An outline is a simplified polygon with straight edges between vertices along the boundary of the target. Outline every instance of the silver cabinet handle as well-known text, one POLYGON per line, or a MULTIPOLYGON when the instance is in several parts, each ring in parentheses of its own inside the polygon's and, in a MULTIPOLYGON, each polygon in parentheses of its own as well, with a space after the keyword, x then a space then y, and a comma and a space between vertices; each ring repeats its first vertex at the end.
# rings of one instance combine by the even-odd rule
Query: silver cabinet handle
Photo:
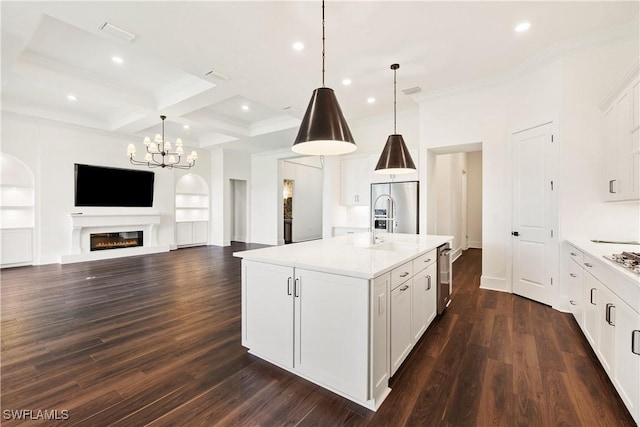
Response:
POLYGON ((427 289, 425 290, 430 290, 431 288, 431 276, 429 275, 425 276, 427 277, 427 289))
POLYGON ((585 266, 591 268, 593 267, 593 265, 589 263, 584 263, 585 266))
POLYGON ((578 254, 574 252, 570 252, 570 255, 576 257, 578 254))
POLYGON ((632 337, 631 344, 632 348, 631 349, 632 353, 637 354, 635 355, 640 355, 640 337, 636 339, 636 336, 640 335, 640 330, 633 330, 632 333, 632 337))
POLYGON ((596 288, 591 288, 590 291, 590 302, 592 305, 596 305, 598 304, 594 303, 593 292, 594 290, 595 292, 596 288))
POLYGON ((292 277, 288 277, 287 280, 287 295, 292 295, 291 289, 291 285, 292 277))
POLYGON ((573 273, 570 273, 570 277, 575 278, 577 277, 577 275, 573 273))
POLYGON ((426 263, 431 261, 431 259, 429 258, 423 261, 426 263))
POLYGON ((404 285, 404 286, 400 288, 400 291, 406 291, 409 287, 408 285, 404 285))
POLYGON ((576 305, 575 301, 571 300, 570 301, 569 300, 570 304, 575 306, 576 305))
POLYGON ((614 189, 614 184, 617 180, 614 179, 609 181, 609 193, 614 194, 617 192, 614 189))
POLYGON ((298 298, 299 296, 299 278, 296 278, 294 284, 294 297, 298 298))
POLYGON ((401 274, 400 273, 400 277, 405 277, 409 275, 409 272, 405 272, 401 274))
POLYGON ((607 303, 606 306, 605 319, 608 324, 612 326, 615 326, 615 324, 611 319, 611 309, 616 307, 615 306, 615 305, 611 303, 607 303))

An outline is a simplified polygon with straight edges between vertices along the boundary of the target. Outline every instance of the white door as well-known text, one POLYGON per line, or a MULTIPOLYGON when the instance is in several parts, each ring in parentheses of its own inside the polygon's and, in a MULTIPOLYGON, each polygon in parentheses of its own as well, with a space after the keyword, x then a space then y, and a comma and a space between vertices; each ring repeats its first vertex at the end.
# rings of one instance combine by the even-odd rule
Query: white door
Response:
POLYGON ((513 246, 512 259, 513 289, 514 293, 551 306, 553 300, 551 260, 553 236, 552 237, 553 211, 553 156, 555 152, 552 146, 552 124, 547 124, 513 134, 513 181, 512 238, 513 246))

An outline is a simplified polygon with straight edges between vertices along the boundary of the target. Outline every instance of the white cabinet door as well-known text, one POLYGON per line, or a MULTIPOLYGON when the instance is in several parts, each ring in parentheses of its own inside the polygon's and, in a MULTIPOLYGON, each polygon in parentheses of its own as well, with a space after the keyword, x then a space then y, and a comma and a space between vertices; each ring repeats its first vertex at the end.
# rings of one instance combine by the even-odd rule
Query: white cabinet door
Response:
POLYGON ((193 240, 193 222, 177 222, 176 225, 176 244, 179 246, 192 244, 193 240))
POLYGON ((599 320, 598 316, 599 312, 599 307, 602 303, 602 296, 599 295, 599 283, 597 279, 587 272, 584 272, 583 281, 584 279, 584 297, 585 301, 584 318, 584 324, 583 331, 587 339, 594 350, 597 348, 598 342, 598 336, 599 320))
POLYGON ((619 306, 617 297, 606 287, 600 282, 596 283, 598 295, 598 343, 596 348, 596 352, 605 370, 613 378, 613 367, 615 363, 615 312, 616 306, 619 306))
POLYGON ((614 383, 622 399, 637 423, 640 424, 640 314, 636 312, 624 302, 619 301, 614 310, 616 363, 614 367, 614 383))
POLYGON ((426 307, 426 301, 428 281, 423 271, 415 276, 412 281, 411 292, 411 331, 412 343, 415 344, 420 338, 426 329, 427 328, 426 307))
POLYGON ((208 240, 208 221, 197 221, 193 223, 193 244, 206 244, 208 240))
POLYGON ((369 206, 370 192, 370 180, 371 172, 369 169, 369 164, 367 156, 362 158, 349 158, 341 160, 342 205, 349 205, 369 206))
POLYGON ((372 384, 373 388, 371 397, 381 396, 387 388, 388 382, 390 376, 389 367, 389 338, 387 325, 389 320, 389 299, 388 299, 390 288, 390 272, 376 278, 373 283, 373 291, 371 295, 371 321, 373 332, 373 342, 371 343, 373 360, 372 361, 372 384))
POLYGON ((0 265, 5 266, 31 263, 33 259, 33 247, 32 243, 33 239, 32 228, 22 228, 20 229, 4 229, 0 230, 0 235, 1 245, 0 254, 1 256, 0 265))
POLYGON ((565 260, 567 267, 567 292, 570 306, 569 307, 570 310, 580 327, 584 329, 584 315, 585 305, 583 278, 583 270, 581 266, 568 257, 565 260))
POLYGON ((296 371, 359 399, 366 400, 368 396, 368 364, 362 362, 368 360, 369 328, 368 280, 300 269, 296 269, 294 290, 295 298, 295 357, 294 366, 296 371))
POLYGON ((427 328, 435 318, 437 314, 437 264, 433 263, 425 270, 426 274, 427 284, 426 299, 425 310, 427 322, 426 321, 427 328))
POLYGON ((243 306, 242 311, 242 344, 261 357, 274 363, 290 369, 294 367, 293 359, 294 353, 294 301, 293 297, 294 287, 293 279, 294 275, 293 268, 242 260, 243 271, 242 280, 243 291, 242 302, 243 306))
POLYGON ((396 287, 391 293, 391 374, 393 375, 397 370, 409 353, 412 347, 411 320, 411 289, 412 279, 396 287))

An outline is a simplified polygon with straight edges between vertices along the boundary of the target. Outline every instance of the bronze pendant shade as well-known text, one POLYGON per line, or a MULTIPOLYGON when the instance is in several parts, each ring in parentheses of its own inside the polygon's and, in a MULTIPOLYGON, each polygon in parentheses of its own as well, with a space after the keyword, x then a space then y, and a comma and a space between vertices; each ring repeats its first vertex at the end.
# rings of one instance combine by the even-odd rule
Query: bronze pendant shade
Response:
POLYGON ((415 172, 416 168, 408 149, 403 139, 402 135, 396 134, 392 134, 388 138, 382 153, 375 168, 375 173, 394 174, 401 174, 415 172))
POLYGON ((321 87, 314 90, 310 101, 292 149, 296 153, 308 155, 336 155, 345 154, 353 151, 357 148, 332 88, 321 87))
POLYGON ((404 174, 416 171, 416 167, 402 136, 396 133, 396 71, 399 67, 399 64, 392 64, 391 68, 394 72, 394 133, 388 137, 387 141, 374 171, 375 173, 384 174, 404 174))

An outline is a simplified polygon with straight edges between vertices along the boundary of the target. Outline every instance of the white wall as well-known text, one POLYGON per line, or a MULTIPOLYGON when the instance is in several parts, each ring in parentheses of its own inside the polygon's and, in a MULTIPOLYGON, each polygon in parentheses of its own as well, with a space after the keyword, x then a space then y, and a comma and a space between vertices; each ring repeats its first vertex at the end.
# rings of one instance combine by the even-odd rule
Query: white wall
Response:
MULTIPOLYGON (((86 207, 78 208, 74 206, 74 163, 80 163, 112 167, 139 168, 130 165, 126 153, 127 143, 142 144, 137 138, 61 124, 42 119, 36 119, 2 112, 2 151, 21 160, 34 172, 36 221, 35 228, 35 264, 58 263, 60 256, 70 253, 72 232, 70 214, 74 212, 93 213, 142 213, 161 212, 161 223, 158 230, 158 245, 175 246, 175 195, 176 171, 155 169, 155 187, 153 208, 116 208, 86 207)), ((209 154, 201 151, 199 161, 192 171, 204 177, 208 176, 209 154)))

